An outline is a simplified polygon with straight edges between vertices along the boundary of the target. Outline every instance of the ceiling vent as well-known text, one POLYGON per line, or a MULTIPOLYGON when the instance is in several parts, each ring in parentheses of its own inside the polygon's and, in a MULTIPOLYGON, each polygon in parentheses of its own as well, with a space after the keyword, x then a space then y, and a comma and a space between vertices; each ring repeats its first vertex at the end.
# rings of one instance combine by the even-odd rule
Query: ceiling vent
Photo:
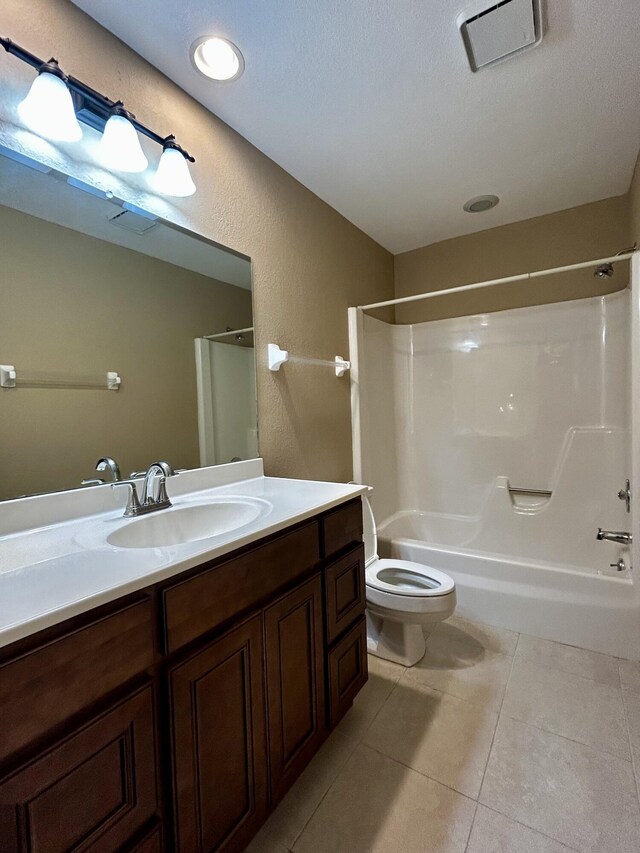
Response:
POLYGON ((157 223, 148 217, 140 215, 129 210, 124 210, 108 217, 109 222, 114 225, 128 231, 139 234, 143 234, 155 227, 157 223))
POLYGON ((543 35, 541 6, 542 0, 503 0, 497 3, 478 0, 473 7, 458 17, 457 21, 472 71, 477 71, 482 68, 519 53, 540 43, 543 35))

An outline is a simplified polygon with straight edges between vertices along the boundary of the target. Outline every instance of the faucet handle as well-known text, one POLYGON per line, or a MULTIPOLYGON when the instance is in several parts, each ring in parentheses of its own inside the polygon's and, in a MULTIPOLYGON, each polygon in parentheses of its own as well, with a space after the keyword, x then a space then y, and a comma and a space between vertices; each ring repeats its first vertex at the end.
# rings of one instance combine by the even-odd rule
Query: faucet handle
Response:
POLYGON ((159 480, 158 491, 156 501, 161 504, 166 503, 170 503, 168 495, 166 489, 166 476, 162 475, 159 480))
POLYGON ((630 481, 628 478, 625 482, 625 488, 620 490, 617 495, 620 500, 625 502, 627 514, 630 512, 631 496, 630 481))
POLYGON ((138 497, 136 483, 134 480, 121 480, 111 484, 112 489, 122 486, 130 487, 124 515, 126 517, 136 516, 140 513, 141 507, 138 497))

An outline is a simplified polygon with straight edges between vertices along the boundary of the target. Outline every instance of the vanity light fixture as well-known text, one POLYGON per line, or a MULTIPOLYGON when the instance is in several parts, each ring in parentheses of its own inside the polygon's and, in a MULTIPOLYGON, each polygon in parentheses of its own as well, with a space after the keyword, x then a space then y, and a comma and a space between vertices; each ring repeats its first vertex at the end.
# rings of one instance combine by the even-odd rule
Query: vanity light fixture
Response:
POLYGON ((124 106, 123 101, 113 101, 76 78, 66 75, 60 68, 56 59, 44 61, 7 38, 0 37, 0 43, 6 51, 37 70, 38 75, 25 99, 18 105, 18 114, 26 126, 38 135, 56 141, 75 142, 83 138, 79 121, 102 133, 98 154, 101 164, 114 171, 131 173, 144 171, 148 165, 148 160, 142 149, 138 133, 143 135, 162 146, 162 152, 156 172, 150 179, 154 188, 166 195, 184 197, 193 194, 196 188, 190 174, 188 163, 196 161, 176 141, 174 135, 162 136, 141 123, 124 106))
POLYGON ((49 62, 40 64, 38 74, 25 98, 18 106, 18 113, 21 119, 28 128, 39 135, 55 141, 75 142, 82 138, 82 131, 76 117, 71 94, 67 86, 67 77, 60 69, 56 61, 52 58, 49 62))
POLYGON ((219 82, 230 82, 239 78, 244 70, 244 58, 238 47, 227 39, 217 36, 205 36, 195 41, 191 47, 191 57, 195 68, 204 75, 219 82))
POLYGON ((187 161, 188 155, 169 138, 164 142, 163 151, 156 172, 152 179, 152 183, 156 190, 167 195, 179 197, 186 197, 195 193, 196 187, 191 177, 187 161))
POLYGON ((148 167, 148 161, 143 151, 135 128, 131 122, 132 116, 120 102, 113 109, 106 123, 99 146, 99 156, 102 163, 108 168, 118 171, 133 173, 143 172, 148 167))

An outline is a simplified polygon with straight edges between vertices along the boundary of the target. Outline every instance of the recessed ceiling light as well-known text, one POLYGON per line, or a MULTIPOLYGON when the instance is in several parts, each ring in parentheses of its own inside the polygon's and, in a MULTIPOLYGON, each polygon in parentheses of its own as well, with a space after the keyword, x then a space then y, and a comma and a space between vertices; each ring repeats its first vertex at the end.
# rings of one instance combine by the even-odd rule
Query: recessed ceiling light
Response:
POLYGON ((479 213, 487 211, 495 207, 499 202, 499 197, 492 195, 485 195, 481 196, 475 197, 466 202, 463 207, 466 212, 475 213, 479 213))
POLYGON ((206 76, 220 82, 229 82, 240 77, 244 70, 244 59, 238 47, 226 39, 215 36, 208 36, 198 39, 191 47, 191 58, 196 69, 206 76))

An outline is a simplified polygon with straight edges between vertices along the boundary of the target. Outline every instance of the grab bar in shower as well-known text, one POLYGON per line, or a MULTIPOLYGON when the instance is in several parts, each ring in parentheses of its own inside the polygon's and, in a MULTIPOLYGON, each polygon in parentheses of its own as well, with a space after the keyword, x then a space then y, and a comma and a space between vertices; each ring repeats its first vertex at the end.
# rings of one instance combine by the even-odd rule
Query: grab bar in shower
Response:
POLYGON ((552 495, 552 491, 548 490, 535 489, 514 487, 512 486, 508 486, 508 490, 510 493, 524 495, 544 497, 550 498, 552 495))

